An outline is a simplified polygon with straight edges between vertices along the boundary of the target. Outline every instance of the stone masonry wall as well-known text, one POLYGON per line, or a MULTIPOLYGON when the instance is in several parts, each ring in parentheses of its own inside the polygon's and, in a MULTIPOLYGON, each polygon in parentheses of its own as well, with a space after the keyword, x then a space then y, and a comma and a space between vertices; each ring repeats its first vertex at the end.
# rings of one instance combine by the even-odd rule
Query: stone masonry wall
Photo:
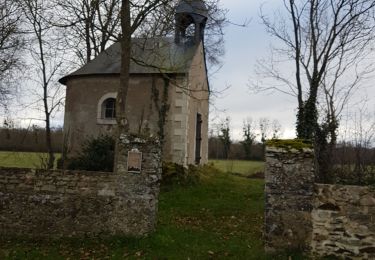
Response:
POLYGON ((278 148, 269 145, 266 150, 265 195, 266 199, 265 218, 265 250, 270 251, 279 251, 297 248, 302 248, 316 256, 333 256, 345 259, 375 259, 375 188, 368 187, 318 184, 314 183, 314 175, 313 154, 312 150, 299 147, 298 151, 287 146, 297 141, 279 141, 278 148))
MULTIPOLYGON (((143 155, 142 169, 141 173, 129 173, 125 170, 117 173, 58 171, 6 168, 0 168, 0 236, 4 238, 12 236, 19 237, 76 237, 106 235, 126 235, 139 236, 150 232, 155 229, 160 173, 160 150, 158 145, 151 141, 144 141, 139 148, 143 155)), ((133 146, 132 140, 124 139, 128 146, 133 146)), ((123 158, 122 165, 126 165, 126 158, 123 158)))
POLYGON ((134 235, 141 235, 149 233, 155 230, 157 221, 158 201, 162 168, 161 162, 162 162, 161 144, 158 138, 133 135, 120 135, 120 144, 118 150, 119 157, 116 172, 121 176, 126 176, 125 180, 119 183, 121 197, 128 199, 121 209, 122 215, 124 217, 123 224, 128 233, 134 235), (127 173, 128 151, 136 149, 142 152, 142 168, 141 173, 127 173))
POLYGON ((311 214, 313 199, 314 168, 313 165, 313 150, 306 148, 301 151, 293 149, 279 148, 267 146, 266 153, 265 188, 266 195, 265 216, 265 249, 269 252, 280 250, 300 248, 306 248, 312 233, 311 214))
POLYGON ((357 259, 375 259, 375 190, 368 187, 316 184, 315 189, 314 211, 312 211, 313 233, 311 246, 313 253, 320 255, 333 255, 344 258, 357 259))

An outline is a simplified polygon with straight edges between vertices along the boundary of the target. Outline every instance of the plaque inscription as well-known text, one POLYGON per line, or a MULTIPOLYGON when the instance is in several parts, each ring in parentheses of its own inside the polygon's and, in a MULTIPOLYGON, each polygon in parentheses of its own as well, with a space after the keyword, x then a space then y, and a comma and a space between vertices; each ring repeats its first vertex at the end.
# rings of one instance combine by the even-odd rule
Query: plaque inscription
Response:
POLYGON ((128 156, 127 167, 128 172, 135 173, 141 173, 142 159, 142 152, 141 152, 137 149, 132 149, 132 150, 128 152, 128 156))

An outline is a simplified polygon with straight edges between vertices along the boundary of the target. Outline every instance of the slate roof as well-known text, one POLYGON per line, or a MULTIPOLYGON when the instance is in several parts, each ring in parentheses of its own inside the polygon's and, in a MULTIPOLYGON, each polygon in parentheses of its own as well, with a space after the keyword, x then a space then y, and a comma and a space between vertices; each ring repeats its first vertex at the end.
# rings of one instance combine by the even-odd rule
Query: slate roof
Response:
MULTIPOLYGON (((198 47, 192 43, 188 42, 177 44, 175 43, 173 38, 169 37, 163 37, 165 38, 153 39, 132 39, 132 58, 130 68, 130 74, 173 73, 188 73, 193 58, 198 47)), ((101 53, 94 59, 76 71, 60 79, 59 82, 66 85, 68 79, 75 77, 93 75, 102 75, 119 74, 121 65, 121 47, 120 43, 116 43, 101 53)))
POLYGON ((181 13, 197 14, 207 18, 208 16, 208 10, 205 4, 202 0, 186 0, 184 1, 180 1, 176 8, 176 14, 181 13))

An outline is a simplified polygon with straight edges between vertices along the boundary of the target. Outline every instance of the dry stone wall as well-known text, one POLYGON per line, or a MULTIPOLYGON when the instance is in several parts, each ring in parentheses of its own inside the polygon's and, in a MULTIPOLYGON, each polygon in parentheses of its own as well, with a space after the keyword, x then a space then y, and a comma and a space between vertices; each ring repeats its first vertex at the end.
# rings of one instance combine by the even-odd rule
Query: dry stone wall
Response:
POLYGON ((266 200, 265 215, 265 248, 267 252, 301 248, 315 256, 332 256, 344 259, 375 259, 375 187, 369 187, 319 184, 314 182, 314 159, 312 150, 304 148, 298 150, 291 148, 268 146, 266 150, 265 193, 266 200))
POLYGON ((315 187, 316 194, 314 202, 314 209, 312 213, 313 233, 311 245, 312 251, 318 255, 331 255, 353 259, 375 259, 375 190, 368 187, 317 184, 315 187))
POLYGON ((123 137, 127 147, 138 146, 143 155, 142 160, 142 169, 140 173, 129 173, 126 169, 126 154, 122 159, 121 164, 124 170, 116 173, 91 172, 55 171, 7 168, 0 168, 0 236, 6 238, 11 236, 20 237, 76 237, 105 235, 126 235, 137 236, 149 233, 155 229, 160 176, 161 172, 160 163, 160 146, 153 140, 135 140, 123 137))
POLYGON ((303 248, 307 247, 307 242, 311 235, 312 230, 311 219, 311 214, 313 198, 314 169, 313 166, 313 154, 312 150, 307 148, 302 151, 290 149, 271 147, 267 147, 266 154, 265 189, 266 194, 265 217, 265 247, 268 252, 276 251, 282 249, 288 249, 303 248))

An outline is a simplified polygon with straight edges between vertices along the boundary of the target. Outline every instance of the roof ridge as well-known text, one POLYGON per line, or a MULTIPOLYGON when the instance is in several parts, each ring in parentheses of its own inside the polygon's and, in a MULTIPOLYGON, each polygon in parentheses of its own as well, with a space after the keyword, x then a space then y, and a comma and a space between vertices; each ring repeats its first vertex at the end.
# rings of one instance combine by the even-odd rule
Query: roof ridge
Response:
MULTIPOLYGON (((189 44, 189 43, 176 44, 172 39, 172 37, 164 37, 162 38, 158 38, 156 42, 160 43, 159 39, 171 39, 171 41, 165 41, 165 44, 152 45, 152 48, 146 48, 148 43, 145 41, 144 45, 139 44, 135 41, 133 41, 132 48, 132 57, 130 70, 130 74, 180 73, 187 73, 189 69, 192 60, 195 54, 198 45, 189 44)), ((121 47, 120 42, 115 42, 98 55, 98 56, 72 73, 68 74, 58 81, 66 86, 67 81, 72 77, 92 75, 104 75, 119 74, 121 66, 121 47)), ((150 40, 150 38, 137 38, 150 40)))

